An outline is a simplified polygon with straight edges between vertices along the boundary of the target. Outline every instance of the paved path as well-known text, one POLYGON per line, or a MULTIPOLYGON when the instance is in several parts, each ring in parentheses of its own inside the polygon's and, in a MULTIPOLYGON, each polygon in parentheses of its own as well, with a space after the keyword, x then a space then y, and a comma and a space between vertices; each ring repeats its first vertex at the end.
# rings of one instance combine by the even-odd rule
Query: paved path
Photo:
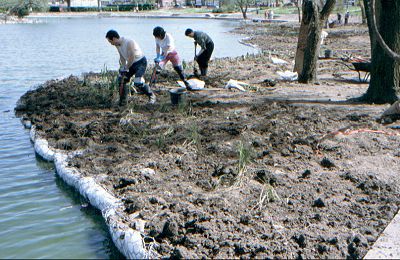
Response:
POLYGON ((366 255, 363 259, 400 259, 400 210, 391 222, 380 236, 373 246, 366 255))

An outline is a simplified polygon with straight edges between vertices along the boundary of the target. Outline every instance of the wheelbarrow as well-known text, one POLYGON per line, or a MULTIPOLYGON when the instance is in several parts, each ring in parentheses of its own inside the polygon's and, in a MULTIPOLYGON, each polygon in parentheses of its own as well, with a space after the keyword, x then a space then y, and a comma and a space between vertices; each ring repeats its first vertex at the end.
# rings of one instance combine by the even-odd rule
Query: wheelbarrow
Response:
POLYGON ((345 63, 342 63, 351 70, 357 72, 360 82, 367 82, 368 79, 370 75, 371 69, 371 62, 361 59, 354 58, 352 59, 342 59, 343 61, 351 63, 353 67, 345 63), (363 72, 365 73, 363 79, 361 76, 361 72, 363 72))
POLYGON ((363 82, 366 82, 370 75, 371 69, 371 62, 352 62, 352 64, 354 68, 354 70, 358 72, 359 80, 363 82), (363 80, 361 80, 361 73, 359 72, 365 72, 365 74, 363 78, 363 80))

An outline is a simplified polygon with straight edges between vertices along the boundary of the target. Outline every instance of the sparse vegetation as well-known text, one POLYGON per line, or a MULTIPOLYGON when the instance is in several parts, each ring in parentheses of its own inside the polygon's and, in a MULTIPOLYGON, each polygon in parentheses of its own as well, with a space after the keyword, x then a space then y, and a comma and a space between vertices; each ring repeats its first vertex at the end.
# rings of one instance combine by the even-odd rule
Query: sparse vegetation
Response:
MULTIPOLYGON (((178 103, 177 109, 178 113, 179 113, 184 116, 188 117, 193 116, 193 106, 191 101, 189 101, 185 100, 183 96, 183 98, 184 100, 178 103)), ((186 94, 181 94, 184 95, 186 94)))
POLYGON ((240 141, 237 147, 238 163, 238 173, 236 177, 236 180, 235 185, 240 185, 243 183, 247 169, 248 164, 250 163, 252 159, 253 153, 252 147, 246 142, 242 140, 243 141, 240 141))
POLYGON ((157 149, 162 149, 166 147, 168 140, 172 135, 174 133, 174 129, 173 127, 169 127, 166 131, 163 132, 158 134, 156 141, 156 146, 159 148, 157 149))
POLYGON ((256 205, 253 209, 257 209, 260 212, 262 212, 267 205, 265 204, 272 202, 278 201, 281 199, 280 198, 272 185, 265 183, 263 188, 260 193, 259 198, 259 199, 256 205))
POLYGON ((201 145, 201 141, 202 137, 200 133, 199 132, 199 128, 197 124, 195 123, 194 123, 189 126, 188 135, 186 139, 188 145, 193 145, 198 149, 196 150, 200 151, 201 145))

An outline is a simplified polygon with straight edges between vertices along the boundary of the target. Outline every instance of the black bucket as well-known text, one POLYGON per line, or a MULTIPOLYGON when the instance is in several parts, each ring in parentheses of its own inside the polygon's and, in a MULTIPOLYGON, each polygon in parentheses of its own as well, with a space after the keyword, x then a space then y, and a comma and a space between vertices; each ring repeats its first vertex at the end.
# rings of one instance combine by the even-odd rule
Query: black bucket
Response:
POLYGON ((325 53, 325 58, 332 58, 333 54, 333 51, 329 49, 325 50, 325 51, 324 55, 325 53))
POLYGON ((182 96, 185 92, 180 88, 176 89, 173 89, 168 92, 170 92, 170 96, 172 105, 178 105, 182 100, 182 96))

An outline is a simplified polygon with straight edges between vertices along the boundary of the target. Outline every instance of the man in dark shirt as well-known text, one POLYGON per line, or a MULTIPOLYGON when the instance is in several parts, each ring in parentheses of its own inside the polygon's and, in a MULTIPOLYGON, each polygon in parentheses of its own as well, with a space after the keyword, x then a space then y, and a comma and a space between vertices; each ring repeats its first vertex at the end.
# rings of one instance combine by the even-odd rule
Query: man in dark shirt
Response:
POLYGON ((191 38, 194 38, 195 42, 195 44, 199 44, 201 48, 201 49, 197 55, 196 53, 195 59, 197 62, 199 66, 201 74, 201 76, 206 76, 207 74, 208 64, 214 49, 214 44, 211 38, 206 33, 199 31, 194 31, 190 28, 185 31, 185 35, 191 38))

